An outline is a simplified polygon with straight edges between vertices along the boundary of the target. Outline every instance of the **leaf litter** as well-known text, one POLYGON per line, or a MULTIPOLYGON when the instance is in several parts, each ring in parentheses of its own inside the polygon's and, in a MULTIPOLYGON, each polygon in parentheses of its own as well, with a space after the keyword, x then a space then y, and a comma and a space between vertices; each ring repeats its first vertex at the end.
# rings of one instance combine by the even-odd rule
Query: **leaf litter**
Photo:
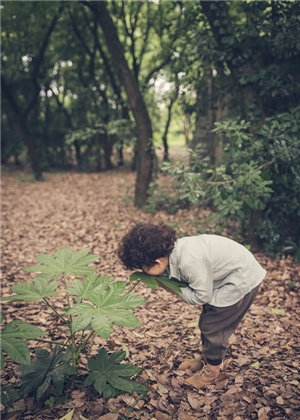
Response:
MULTIPOLYGON (((200 333, 197 323, 201 308, 184 304, 181 300, 160 288, 154 291, 140 283, 134 292, 147 301, 132 311, 139 320, 140 328, 130 329, 114 325, 109 341, 95 335, 89 342, 87 357, 95 358, 102 345, 108 353, 127 348, 126 361, 142 368, 136 379, 149 388, 148 398, 142 398, 129 415, 130 419, 153 420, 191 420, 202 419, 235 420, 300 419, 300 341, 299 268, 289 256, 272 259, 261 252, 255 255, 267 271, 267 276, 253 305, 242 323, 230 338, 222 375, 217 383, 199 391, 186 387, 183 380, 192 372, 179 371, 178 367, 182 360, 199 356, 200 333)), ((149 215, 134 207, 133 198, 135 174, 125 169, 105 173, 89 174, 76 173, 50 174, 43 183, 22 183, 12 174, 2 173, 2 297, 11 295, 10 287, 34 278, 36 274, 23 271, 24 267, 36 264, 36 254, 53 254, 58 249, 64 247, 72 248, 74 252, 89 247, 92 254, 102 256, 90 264, 97 272, 98 276, 111 276, 116 281, 127 281, 126 291, 130 289, 129 277, 132 272, 125 271, 115 255, 118 241, 127 230, 131 221, 163 221, 172 225, 180 236, 194 235, 204 232, 231 236, 225 229, 220 231, 217 226, 207 222, 209 209, 192 207, 189 211, 180 209, 174 216, 162 211, 149 215)), ((41 402, 37 403, 26 394, 13 404, 13 409, 1 407, 2 419, 90 419, 115 420, 125 416, 138 396, 124 394, 106 401, 81 384, 74 384, 66 393, 67 403, 54 404, 52 409, 41 402)), ((48 333, 49 339, 64 338, 63 325, 45 304, 37 302, 9 302, 2 305, 4 315, 3 326, 16 318, 32 324, 48 333)), ((18 389, 18 374, 15 363, 6 358, 6 364, 2 374, 2 384, 18 389)), ((63 289, 58 289, 58 295, 50 299, 58 307, 64 307, 63 289)), ((74 288, 74 276, 67 275, 68 286, 74 288)), ((29 347, 34 358, 36 343, 29 340, 29 347)), ((40 343, 39 348, 52 352, 49 344, 40 343)), ((87 358, 83 357, 81 368, 87 368, 87 358)), ((56 393, 52 390, 48 397, 56 393)))

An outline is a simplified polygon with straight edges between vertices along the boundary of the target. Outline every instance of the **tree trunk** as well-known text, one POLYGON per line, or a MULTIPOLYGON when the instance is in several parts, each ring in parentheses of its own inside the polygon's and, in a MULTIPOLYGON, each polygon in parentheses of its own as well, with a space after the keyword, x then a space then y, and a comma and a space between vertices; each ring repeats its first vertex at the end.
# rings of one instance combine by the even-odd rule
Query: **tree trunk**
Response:
POLYGON ((32 76, 33 94, 31 100, 28 100, 28 104, 26 109, 22 111, 6 83, 2 75, 1 74, 2 89, 17 117, 20 127, 20 129, 26 143, 31 161, 31 167, 37 180, 41 179, 42 174, 37 156, 35 152, 34 144, 28 131, 27 123, 28 115, 35 106, 38 100, 38 96, 40 92, 40 86, 38 82, 38 74, 43 62, 44 57, 51 35, 54 30, 60 14, 64 7, 64 4, 62 4, 50 23, 50 24, 42 39, 39 51, 36 57, 33 57, 33 62, 34 64, 32 72, 32 76))
POLYGON ((188 115, 186 115, 184 121, 184 134, 186 147, 189 147, 189 136, 190 120, 190 116, 188 115))
POLYGON ((27 145, 29 155, 31 162, 31 166, 34 173, 36 179, 38 180, 42 178, 42 173, 40 168, 39 161, 35 152, 34 144, 32 139, 29 133, 27 125, 27 114, 21 112, 20 108, 15 101, 2 75, 1 78, 2 90, 7 99, 14 111, 16 115, 21 133, 25 141, 26 147, 27 145))
POLYGON ((167 136, 171 120, 171 115, 172 107, 174 103, 174 99, 171 99, 168 108, 168 116, 165 128, 164 134, 162 138, 164 147, 164 161, 168 161, 169 159, 168 149, 167 136))
POLYGON ((103 146, 104 154, 105 169, 108 170, 112 169, 113 167, 113 163, 112 165, 111 158, 112 148, 110 143, 109 142, 107 133, 106 132, 102 134, 100 134, 102 146, 103 146))
POLYGON ((42 174, 39 163, 39 160, 36 154, 33 141, 29 133, 27 126, 27 120, 25 116, 20 114, 19 113, 18 118, 19 122, 21 131, 28 149, 29 154, 31 162, 31 166, 35 176, 36 180, 40 180, 42 178, 42 174))
POLYGON ((211 68, 208 66, 205 67, 203 76, 199 82, 197 90, 196 109, 196 118, 195 129, 193 134, 193 138, 191 144, 192 149, 195 149, 197 145, 201 144, 203 151, 203 157, 209 157, 212 163, 213 157, 213 134, 211 131, 213 128, 212 96, 212 75, 211 68))
MULTIPOLYGON (((225 51, 226 47, 221 38, 228 33, 228 27, 232 28, 230 34, 234 34, 234 29, 231 22, 226 2, 222 1, 212 1, 214 2, 200 0, 203 12, 208 20, 213 36, 220 51, 225 51), (219 18, 225 14, 225 19, 219 18)), ((242 110, 245 118, 249 119, 249 110, 248 104, 253 102, 255 100, 261 112, 261 121, 264 117, 264 110, 261 98, 257 93, 253 85, 247 84, 242 86, 239 82, 239 69, 242 68, 245 73, 249 75, 254 73, 253 67, 249 59, 246 59, 242 65, 236 66, 233 63, 232 59, 226 61, 236 85, 239 87, 243 99, 242 110)), ((237 39, 236 38, 237 47, 239 48, 237 39)), ((252 54, 256 54, 254 50, 252 54)))
POLYGON ((153 163, 153 153, 151 145, 152 141, 152 130, 151 123, 147 109, 139 89, 137 81, 131 71, 125 58, 122 46, 119 40, 116 28, 108 12, 104 1, 86 3, 94 12, 103 31, 115 71, 124 87, 135 119, 138 131, 139 152, 137 164, 137 174, 135 190, 135 206, 142 206, 146 204, 148 196, 147 191, 151 180, 153 163))

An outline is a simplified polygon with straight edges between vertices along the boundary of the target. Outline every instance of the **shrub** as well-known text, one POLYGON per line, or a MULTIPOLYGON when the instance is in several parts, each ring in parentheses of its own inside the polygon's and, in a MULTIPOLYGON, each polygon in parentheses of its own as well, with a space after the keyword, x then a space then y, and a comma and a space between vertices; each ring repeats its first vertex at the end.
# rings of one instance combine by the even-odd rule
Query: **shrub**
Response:
MULTIPOLYGON (((122 281, 113 282, 113 277, 97 277, 96 271, 87 265, 97 259, 99 255, 87 255, 90 249, 86 248, 73 254, 71 248, 61 248, 53 256, 46 254, 37 255, 37 259, 41 264, 25 268, 26 271, 41 272, 31 283, 18 284, 11 287, 14 295, 2 298, 3 302, 23 301, 28 302, 34 301, 38 302, 43 301, 66 326, 69 336, 66 342, 36 338, 48 334, 35 326, 26 323, 20 320, 15 320, 7 324, 1 334, 1 347, 12 360, 20 364, 17 370, 22 372, 20 393, 35 393, 38 402, 52 383, 58 392, 62 395, 66 379, 82 374, 78 365, 81 355, 89 340, 95 333, 108 340, 114 323, 120 326, 133 327, 138 327, 139 323, 135 315, 128 310, 136 307, 146 300, 128 292, 124 294, 126 282, 122 281), (59 280, 48 282, 48 280, 63 278, 63 284, 66 294, 66 307, 61 311, 51 303, 51 296, 58 296, 59 280), (50 355, 47 350, 36 347, 35 352, 37 360, 30 360, 29 348, 24 339, 56 345, 50 355), (67 286, 66 274, 74 276, 86 276, 83 281, 74 278, 71 288, 67 286), (74 295, 76 304, 71 305, 70 295, 74 295)), ((85 381, 85 385, 94 384, 95 389, 107 399, 125 392, 130 394, 134 391, 140 394, 145 394, 147 390, 144 386, 131 380, 141 369, 133 365, 122 363, 126 355, 126 351, 118 351, 108 355, 104 348, 100 348, 97 359, 88 359, 89 374, 85 381)), ((1 371, 5 362, 1 351, 1 371)), ((4 318, 1 313, 1 323, 4 318)))

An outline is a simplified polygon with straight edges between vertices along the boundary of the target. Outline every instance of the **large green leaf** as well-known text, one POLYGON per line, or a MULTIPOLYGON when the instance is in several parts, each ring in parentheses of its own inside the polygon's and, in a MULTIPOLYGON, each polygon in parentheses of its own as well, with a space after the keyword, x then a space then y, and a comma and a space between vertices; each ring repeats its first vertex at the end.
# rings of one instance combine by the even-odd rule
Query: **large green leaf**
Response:
MULTIPOLYGON (((108 339, 114 323, 120 326, 132 327, 139 327, 140 325, 135 315, 126 309, 133 309, 146 300, 133 294, 126 294, 120 296, 124 291, 127 282, 116 282, 108 286, 108 284, 113 279, 109 277, 102 277, 96 280, 97 285, 87 293, 83 290, 81 297, 88 298, 95 306, 89 303, 85 302, 74 306, 65 313, 68 315, 75 315, 82 314, 73 320, 73 332, 83 329, 90 323, 93 329, 103 338, 108 339)), ((79 288, 79 284, 77 283, 74 285, 79 288)))
POLYGON ((60 394, 63 392, 64 378, 65 375, 74 375, 78 372, 65 360, 65 355, 62 351, 60 346, 56 344, 51 356, 48 351, 44 349, 36 348, 35 352, 38 359, 37 361, 32 361, 30 366, 24 365, 19 366, 16 370, 23 372, 20 377, 22 384, 20 388, 20 393, 35 393, 38 402, 49 387, 52 379, 55 387, 60 394))
MULTIPOLYGON (((28 344, 21 339, 33 339, 43 335, 48 334, 36 326, 34 326, 26 323, 20 320, 14 320, 6 325, 3 330, 0 334, 0 344, 1 350, 5 351, 12 360, 18 363, 26 365, 30 365, 30 354, 28 344)), ((1 371, 4 365, 4 359, 2 351, 1 354, 1 371)), ((3 314, 1 312, 1 323, 3 319, 3 314)))
POLYGON ((93 255, 87 256, 87 255, 91 248, 87 248, 79 251, 72 255, 72 248, 65 247, 58 250, 53 257, 47 254, 40 254, 36 256, 37 260, 42 264, 28 267, 23 270, 27 271, 38 272, 44 272, 37 277, 44 279, 58 278, 61 274, 65 272, 71 275, 79 276, 92 274, 96 271, 90 267, 85 266, 94 261, 100 257, 99 255, 93 255))
POLYGON ((138 393, 146 395, 147 391, 148 391, 146 387, 129 379, 131 377, 135 375, 142 370, 136 366, 129 364, 117 364, 116 361, 123 361, 127 353, 122 351, 114 353, 108 357, 108 355, 105 349, 101 348, 97 356, 97 360, 92 359, 88 359, 88 366, 92 372, 85 381, 84 385, 87 386, 93 384, 95 388, 106 400, 120 393, 125 392, 131 394, 134 390, 138 393))
POLYGON ((107 287, 112 281, 114 277, 103 277, 97 278, 97 274, 96 272, 86 277, 83 282, 76 278, 72 283, 72 287, 66 288, 66 291, 71 294, 78 296, 75 300, 77 302, 84 300, 82 299, 90 300, 90 297, 97 291, 104 291, 107 287))
POLYGON ((11 286, 12 291, 17 294, 11 296, 2 298, 1 301, 27 301, 25 302, 36 301, 51 296, 58 296, 58 292, 55 291, 59 284, 59 281, 53 281, 49 283, 47 279, 43 279, 38 276, 34 279, 32 283, 23 283, 11 286))
POLYGON ((175 291, 180 294, 182 294, 181 287, 188 287, 188 284, 184 282, 178 281, 177 279, 173 278, 169 279, 169 277, 167 273, 165 273, 159 276, 155 276, 149 275, 143 272, 134 272, 130 277, 130 281, 134 281, 141 280, 142 282, 153 290, 154 290, 158 287, 158 283, 160 283, 175 291))

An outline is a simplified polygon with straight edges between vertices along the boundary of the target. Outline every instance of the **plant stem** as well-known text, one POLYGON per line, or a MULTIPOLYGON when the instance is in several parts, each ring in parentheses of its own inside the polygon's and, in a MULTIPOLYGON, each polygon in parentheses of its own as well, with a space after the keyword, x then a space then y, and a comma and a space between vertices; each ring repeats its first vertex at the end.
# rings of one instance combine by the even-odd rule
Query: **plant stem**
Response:
POLYGON ((59 318, 67 324, 70 329, 71 329, 71 324, 60 315, 55 309, 46 299, 47 298, 43 298, 43 299, 48 306, 52 309, 59 318))
MULTIPOLYGON (((68 305, 69 310, 70 308, 70 304, 69 295, 67 291, 66 292, 67 299, 68 305)), ((65 289, 67 288, 66 277, 66 273, 64 270, 64 279, 65 289)), ((72 332, 72 317, 70 314, 70 329, 72 332)), ((75 335, 74 338, 72 333, 72 347, 73 345, 73 338, 74 340, 74 344, 75 342, 75 335)), ((75 350, 75 347, 74 348, 75 350)), ((75 366, 74 367, 75 369, 75 366)))
MULTIPOLYGON (((70 309, 70 305, 69 296, 68 292, 66 291, 67 300, 68 304, 68 308, 70 309)), ((65 288, 67 288, 66 278, 66 274, 64 270, 64 280, 65 288)))
POLYGON ((78 349, 76 353, 76 357, 77 359, 79 355, 86 344, 90 338, 91 338, 95 331, 93 330, 89 335, 85 341, 83 343, 78 349))
POLYGON ((66 347, 70 348, 71 347, 70 345, 59 342, 49 340, 35 339, 31 339, 29 340, 36 341, 46 343, 52 344, 56 344, 66 347))
POLYGON ((76 346, 75 337, 75 333, 73 333, 71 334, 72 342, 72 354, 73 362, 73 366, 76 370, 76 366, 78 357, 76 353, 76 346))
POLYGON ((125 296, 131 292, 140 282, 142 280, 138 280, 135 284, 124 296, 125 296))

